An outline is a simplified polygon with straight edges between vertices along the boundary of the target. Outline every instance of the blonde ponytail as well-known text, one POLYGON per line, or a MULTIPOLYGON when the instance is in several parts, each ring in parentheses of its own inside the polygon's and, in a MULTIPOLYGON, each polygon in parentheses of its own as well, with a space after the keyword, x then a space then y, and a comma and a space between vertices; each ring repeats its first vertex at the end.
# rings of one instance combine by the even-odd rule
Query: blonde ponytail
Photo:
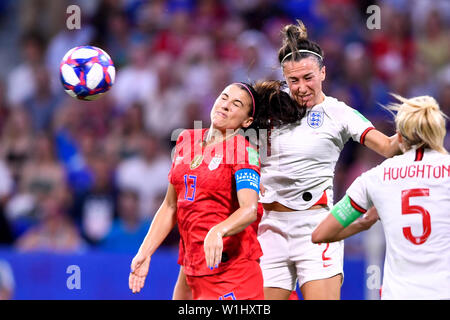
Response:
POLYGON ((449 153, 444 147, 444 139, 446 134, 445 119, 447 116, 441 111, 439 106, 435 99, 429 96, 420 96, 409 99, 393 94, 394 97, 402 103, 394 104, 387 107, 390 110, 397 112, 395 117, 396 129, 403 137, 408 147, 427 147, 445 154, 449 153))

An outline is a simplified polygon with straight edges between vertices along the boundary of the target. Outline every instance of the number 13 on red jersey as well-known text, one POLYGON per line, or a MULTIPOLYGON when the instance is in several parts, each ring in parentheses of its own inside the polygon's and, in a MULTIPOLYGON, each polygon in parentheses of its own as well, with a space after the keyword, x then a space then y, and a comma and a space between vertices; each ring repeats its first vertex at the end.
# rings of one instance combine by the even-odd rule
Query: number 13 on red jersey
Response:
POLYGON ((185 174, 184 177, 185 190, 185 194, 184 199, 190 201, 194 201, 197 182, 197 176, 193 175, 189 175, 185 174))

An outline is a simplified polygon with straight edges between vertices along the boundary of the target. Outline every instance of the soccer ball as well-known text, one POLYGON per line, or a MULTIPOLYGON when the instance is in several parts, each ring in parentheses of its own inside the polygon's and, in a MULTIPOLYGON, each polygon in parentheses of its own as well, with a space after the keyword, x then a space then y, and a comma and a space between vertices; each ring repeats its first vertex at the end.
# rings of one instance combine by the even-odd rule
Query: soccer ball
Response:
POLYGON ((115 68, 112 60, 106 52, 99 48, 92 46, 78 46, 69 50, 64 56, 60 64, 60 78, 65 91, 71 96, 83 100, 96 100, 111 88, 115 79, 115 68))

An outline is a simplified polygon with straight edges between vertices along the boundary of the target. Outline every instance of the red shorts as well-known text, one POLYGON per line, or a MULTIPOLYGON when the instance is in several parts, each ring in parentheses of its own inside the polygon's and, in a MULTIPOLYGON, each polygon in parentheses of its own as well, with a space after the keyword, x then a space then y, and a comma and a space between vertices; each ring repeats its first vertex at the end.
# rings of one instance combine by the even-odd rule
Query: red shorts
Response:
POLYGON ((192 276, 186 275, 186 280, 192 291, 193 300, 264 300, 263 283, 262 271, 257 261, 250 260, 246 260, 241 262, 237 262, 230 266, 223 272, 209 276, 192 276))

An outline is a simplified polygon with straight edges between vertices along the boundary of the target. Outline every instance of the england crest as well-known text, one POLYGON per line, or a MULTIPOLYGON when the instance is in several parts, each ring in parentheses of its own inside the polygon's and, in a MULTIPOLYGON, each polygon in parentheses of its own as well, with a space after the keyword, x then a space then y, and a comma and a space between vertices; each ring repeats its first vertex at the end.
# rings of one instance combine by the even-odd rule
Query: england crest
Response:
POLYGON ((322 111, 310 111, 308 114, 307 118, 307 122, 310 127, 313 128, 318 128, 322 126, 324 118, 324 112, 322 111))

